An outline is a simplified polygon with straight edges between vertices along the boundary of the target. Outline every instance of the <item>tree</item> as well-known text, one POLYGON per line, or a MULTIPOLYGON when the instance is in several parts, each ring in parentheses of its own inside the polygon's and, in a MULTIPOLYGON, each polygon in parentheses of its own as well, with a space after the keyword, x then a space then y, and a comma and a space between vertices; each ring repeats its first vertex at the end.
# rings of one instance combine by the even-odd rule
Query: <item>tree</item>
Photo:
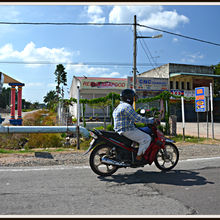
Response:
POLYGON ((0 108, 6 109, 6 107, 10 105, 10 95, 11 91, 10 88, 4 88, 3 86, 2 91, 2 93, 0 95, 0 108))
MULTIPOLYGON (((214 95, 216 96, 220 96, 220 79, 219 78, 215 78, 217 79, 214 79, 214 87, 213 85, 214 89, 214 95)), ((214 68, 214 74, 216 75, 220 75, 220 63, 219 63, 216 65, 211 66, 214 68)))
POLYGON ((50 91, 45 95, 47 96, 44 96, 44 100, 43 100, 45 104, 46 104, 49 109, 53 108, 53 106, 57 101, 56 91, 52 90, 50 91))
POLYGON ((36 101, 37 102, 35 102, 31 105, 31 109, 40 109, 40 103, 36 101))
POLYGON ((32 104, 31 102, 27 101, 24 99, 22 99, 22 103, 23 109, 30 109, 32 104))
POLYGON ((106 129, 106 112, 105 114, 107 107, 111 105, 111 100, 105 99, 107 100, 103 99, 103 101, 101 98, 97 98, 97 100, 99 99, 101 100, 95 103, 89 103, 90 106, 95 108, 97 109, 101 109, 103 111, 104 121, 104 129, 106 129))
POLYGON ((58 99, 61 93, 63 98, 63 92, 64 94, 63 88, 62 86, 62 90, 60 87, 62 83, 65 87, 67 84, 67 72, 65 72, 65 69, 63 65, 61 64, 60 64, 56 66, 56 69, 54 73, 56 77, 55 81, 56 83, 57 81, 56 90, 57 95, 58 99))

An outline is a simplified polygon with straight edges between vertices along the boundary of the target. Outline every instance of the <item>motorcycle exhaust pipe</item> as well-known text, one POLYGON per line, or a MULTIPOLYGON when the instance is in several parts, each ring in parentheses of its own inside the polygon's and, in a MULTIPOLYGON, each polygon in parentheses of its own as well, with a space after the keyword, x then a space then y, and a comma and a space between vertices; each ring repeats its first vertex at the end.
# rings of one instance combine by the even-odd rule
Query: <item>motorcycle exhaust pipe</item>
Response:
POLYGON ((102 162, 102 163, 110 165, 118 166, 125 167, 129 167, 130 165, 131 164, 127 164, 123 162, 119 162, 108 158, 105 156, 104 157, 103 156, 101 160, 102 162))

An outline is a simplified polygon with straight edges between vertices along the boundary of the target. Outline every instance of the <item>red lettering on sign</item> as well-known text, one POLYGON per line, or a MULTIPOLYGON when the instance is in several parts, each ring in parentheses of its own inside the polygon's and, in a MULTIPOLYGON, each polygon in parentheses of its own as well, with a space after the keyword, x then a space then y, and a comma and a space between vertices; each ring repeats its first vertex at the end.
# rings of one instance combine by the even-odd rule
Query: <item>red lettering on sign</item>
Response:
POLYGON ((197 89, 197 94, 202 94, 203 92, 203 90, 201 89, 197 89))
POLYGON ((196 100, 204 100, 205 99, 204 95, 198 95, 200 96, 196 96, 196 100))

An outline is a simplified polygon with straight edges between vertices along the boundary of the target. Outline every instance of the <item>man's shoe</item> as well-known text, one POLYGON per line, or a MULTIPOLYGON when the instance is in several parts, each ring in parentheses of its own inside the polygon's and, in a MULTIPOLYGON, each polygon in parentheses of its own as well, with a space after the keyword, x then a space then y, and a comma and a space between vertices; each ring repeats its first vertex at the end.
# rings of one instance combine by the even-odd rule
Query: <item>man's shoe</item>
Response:
MULTIPOLYGON (((147 164, 148 163, 143 157, 142 155, 140 160, 140 158, 137 159, 138 155, 134 161, 134 165, 137 166, 143 166, 147 164), (139 160, 138 161, 138 159, 139 159, 139 160)), ((140 156, 139 155, 139 157, 140 157, 140 156)))
POLYGON ((141 161, 143 159, 142 156, 143 155, 137 155, 136 158, 137 161, 141 161))

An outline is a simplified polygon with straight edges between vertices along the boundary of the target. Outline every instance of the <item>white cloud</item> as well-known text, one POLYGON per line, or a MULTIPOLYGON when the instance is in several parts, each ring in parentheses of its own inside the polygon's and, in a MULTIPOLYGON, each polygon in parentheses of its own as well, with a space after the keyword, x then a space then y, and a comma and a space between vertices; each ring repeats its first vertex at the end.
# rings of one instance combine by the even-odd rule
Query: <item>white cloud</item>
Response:
POLYGON ((77 76, 84 76, 82 75, 89 77, 99 77, 116 78, 124 78, 128 76, 123 76, 118 72, 110 72, 112 71, 108 68, 98 67, 91 67, 87 65, 80 63, 77 65, 67 65, 66 70, 71 74, 77 76))
POLYGON ((47 87, 52 88, 50 87, 55 88, 57 84, 55 83, 49 83, 48 82, 47 87))
POLYGON ((111 72, 113 73, 105 74, 100 75, 100 77, 106 77, 115 78, 119 78, 120 77, 120 73, 118 72, 111 72))
POLYGON ((100 76, 101 74, 105 74, 110 71, 109 70, 108 68, 96 67, 90 67, 87 65, 80 63, 77 65, 68 65, 66 66, 66 70, 70 72, 70 71, 74 74, 72 75, 80 76, 78 75, 94 76, 100 76))
POLYGON ((31 83, 25 83, 25 87, 40 87, 44 86, 44 83, 40 82, 33 82, 31 83))
POLYGON ((204 55, 199 52, 197 52, 193 54, 185 54, 185 57, 181 60, 182 62, 195 63, 204 58, 204 55))
POLYGON ((102 8, 99 6, 88 6, 87 11, 87 15, 89 18, 89 22, 94 23, 104 23, 105 21, 105 17, 102 16, 103 12, 102 8))
MULTIPOLYGON (((68 51, 64 48, 51 48, 43 47, 37 48, 35 44, 32 41, 25 46, 23 50, 19 51, 14 49, 12 44, 7 44, 0 48, 0 60, 9 59, 17 59, 26 62, 30 62, 35 61, 33 62, 42 61, 49 62, 66 63, 71 62, 71 57, 74 55, 79 55, 79 51, 74 52, 70 52, 68 51)), ((37 65, 27 65, 30 67, 35 67, 39 65, 37 65)))
POLYGON ((173 38, 173 42, 178 42, 179 41, 178 38, 173 38))
MULTIPOLYGON (((134 16, 135 15, 137 15, 137 23, 155 28, 168 28, 172 29, 176 27, 181 23, 185 23, 189 22, 189 18, 183 15, 179 15, 175 10, 173 11, 165 11, 163 7, 161 6, 114 6, 112 10, 109 15, 109 22, 116 23, 120 23, 133 22, 134 16)), ((139 28, 140 31, 147 31, 149 32, 153 30, 146 28, 145 28, 139 28)))
POLYGON ((102 8, 99 6, 89 6, 87 12, 88 10, 88 14, 102 14, 103 12, 102 8))

